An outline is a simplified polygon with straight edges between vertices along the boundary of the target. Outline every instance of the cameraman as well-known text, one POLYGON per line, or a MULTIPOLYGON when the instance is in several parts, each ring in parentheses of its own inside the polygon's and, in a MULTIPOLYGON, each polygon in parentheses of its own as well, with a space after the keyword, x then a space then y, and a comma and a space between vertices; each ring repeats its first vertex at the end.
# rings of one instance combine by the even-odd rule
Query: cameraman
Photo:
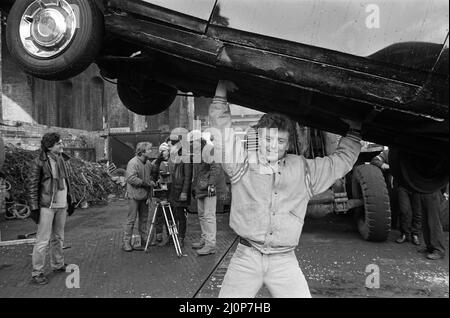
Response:
POLYGON ((147 227, 148 209, 147 200, 150 196, 153 181, 151 179, 151 164, 149 160, 151 156, 152 144, 148 142, 139 142, 136 147, 136 156, 131 159, 128 163, 126 172, 127 192, 127 197, 129 200, 129 210, 127 220, 124 228, 123 245, 123 250, 130 253, 133 249, 138 250, 143 250, 147 236, 147 227), (137 216, 138 218, 138 228, 141 239, 141 247, 132 247, 131 241, 134 226, 137 216))
MULTIPOLYGON (((182 155, 181 138, 177 135, 171 135, 169 139, 170 157, 168 163, 169 172, 171 177, 171 182, 168 186, 168 200, 170 203, 174 214, 174 218, 177 224, 180 246, 183 247, 186 230, 187 220, 185 210, 190 205, 190 193, 191 189, 192 169, 191 163, 180 160, 182 155)), ((152 174, 153 178, 160 173, 160 166, 162 161, 162 155, 160 155, 158 159, 152 167, 152 174)))
MULTIPOLYGON (((152 162, 152 180, 161 187, 161 183, 162 184, 168 187, 171 182, 170 173, 168 166, 168 162, 170 153, 170 147, 167 142, 163 142, 159 147, 159 157, 152 162)), ((161 242, 157 246, 162 246, 166 245, 169 240, 168 233, 165 223, 164 217, 162 213, 162 209, 158 209, 155 221, 155 235, 153 235, 149 245, 157 245, 156 240, 161 242)), ((151 211, 154 211, 160 198, 153 197, 151 201, 152 206, 151 211)))

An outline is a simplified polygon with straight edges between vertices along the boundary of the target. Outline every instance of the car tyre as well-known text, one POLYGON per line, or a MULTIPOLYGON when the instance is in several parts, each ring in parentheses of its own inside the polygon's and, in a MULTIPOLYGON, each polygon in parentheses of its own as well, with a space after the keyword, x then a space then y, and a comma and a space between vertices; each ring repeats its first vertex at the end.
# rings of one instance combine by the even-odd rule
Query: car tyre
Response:
POLYGON ((127 74, 120 75, 117 82, 117 88, 118 94, 123 104, 131 111, 140 115, 155 115, 161 113, 169 107, 177 96, 177 89, 148 78, 127 72, 127 74))
MULTIPOLYGON (((26 19, 32 11, 31 7, 36 5, 37 1, 31 0, 20 0, 15 2, 8 15, 6 31, 6 40, 10 53, 19 66, 26 72, 36 77, 48 80, 65 80, 81 73, 94 61, 101 49, 104 32, 104 21, 102 13, 93 0, 60 0, 57 9, 64 6, 73 10, 61 11, 67 14, 64 24, 66 28, 58 43, 47 43, 48 38, 31 36, 26 37, 21 29, 21 25, 27 20, 30 25, 30 30, 42 30, 38 27, 33 27, 39 21, 43 21, 37 13, 33 18, 26 19), (69 25, 67 16, 75 19, 75 23, 69 25), (38 42, 43 39, 47 40, 38 42)), ((28 31, 32 34, 41 34, 36 32, 28 31)), ((48 30, 43 32, 48 36, 48 30)), ((52 27, 58 23, 53 23, 52 27)))

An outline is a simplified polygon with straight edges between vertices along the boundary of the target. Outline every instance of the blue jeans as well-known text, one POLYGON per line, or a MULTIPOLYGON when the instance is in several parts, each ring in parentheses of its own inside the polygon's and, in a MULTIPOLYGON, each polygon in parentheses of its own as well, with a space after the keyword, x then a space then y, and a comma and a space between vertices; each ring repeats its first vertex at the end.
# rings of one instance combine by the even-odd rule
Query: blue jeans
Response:
POLYGON ((263 254, 254 248, 239 244, 231 260, 219 294, 219 298, 250 298, 255 297, 261 287, 265 285, 268 289, 273 297, 288 298, 311 298, 309 288, 305 278, 300 268, 296 257, 294 251, 284 253, 270 254, 263 254))
POLYGON ((67 208, 56 209, 44 208, 40 208, 40 218, 36 238, 36 242, 33 249, 32 258, 32 267, 33 265, 32 276, 34 277, 44 273, 43 269, 45 265, 45 261, 47 249, 50 242, 50 264, 53 269, 57 269, 64 266, 63 246, 64 238, 64 229, 67 213, 67 208))

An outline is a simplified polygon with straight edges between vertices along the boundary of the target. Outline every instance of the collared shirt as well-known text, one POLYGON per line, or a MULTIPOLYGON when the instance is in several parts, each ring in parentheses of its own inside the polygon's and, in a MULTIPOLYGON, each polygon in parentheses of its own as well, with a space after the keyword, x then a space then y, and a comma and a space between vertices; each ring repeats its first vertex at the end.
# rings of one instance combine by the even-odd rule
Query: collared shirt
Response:
POLYGON ((244 147, 242 136, 231 132, 224 136, 223 142, 217 144, 217 148, 224 156, 222 165, 226 173, 230 176, 232 197, 230 219, 230 226, 238 235, 248 240, 257 249, 262 253, 267 254, 286 252, 293 250, 298 244, 304 222, 308 202, 311 197, 327 190, 338 179, 342 177, 351 170, 356 161, 361 148, 359 136, 349 135, 341 139, 335 152, 331 156, 306 159, 302 156, 288 154, 276 163, 276 167, 271 167, 259 160, 257 152, 249 152, 244 147))

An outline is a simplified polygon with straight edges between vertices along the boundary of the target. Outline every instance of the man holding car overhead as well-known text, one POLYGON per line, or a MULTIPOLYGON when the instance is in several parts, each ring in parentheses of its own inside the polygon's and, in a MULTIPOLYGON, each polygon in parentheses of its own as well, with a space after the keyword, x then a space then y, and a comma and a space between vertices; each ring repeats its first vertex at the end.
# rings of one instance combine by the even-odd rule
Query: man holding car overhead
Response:
POLYGON ((346 136, 341 139, 335 152, 327 157, 311 159, 287 153, 294 145, 294 124, 287 116, 276 113, 265 114, 253 129, 247 133, 247 137, 256 136, 256 147, 245 146, 244 137, 231 129, 231 117, 227 99, 227 92, 237 88, 232 82, 220 81, 217 87, 215 96, 209 108, 209 115, 214 136, 215 153, 219 153, 223 168, 230 178, 232 195, 230 222, 230 226, 239 236, 239 243, 230 263, 222 285, 219 297, 254 297, 264 283, 274 297, 311 297, 306 280, 299 266, 294 250, 298 244, 303 225, 308 202, 311 197, 328 189, 336 179, 341 178, 352 169, 361 149, 359 125, 348 120, 350 128, 346 136))

